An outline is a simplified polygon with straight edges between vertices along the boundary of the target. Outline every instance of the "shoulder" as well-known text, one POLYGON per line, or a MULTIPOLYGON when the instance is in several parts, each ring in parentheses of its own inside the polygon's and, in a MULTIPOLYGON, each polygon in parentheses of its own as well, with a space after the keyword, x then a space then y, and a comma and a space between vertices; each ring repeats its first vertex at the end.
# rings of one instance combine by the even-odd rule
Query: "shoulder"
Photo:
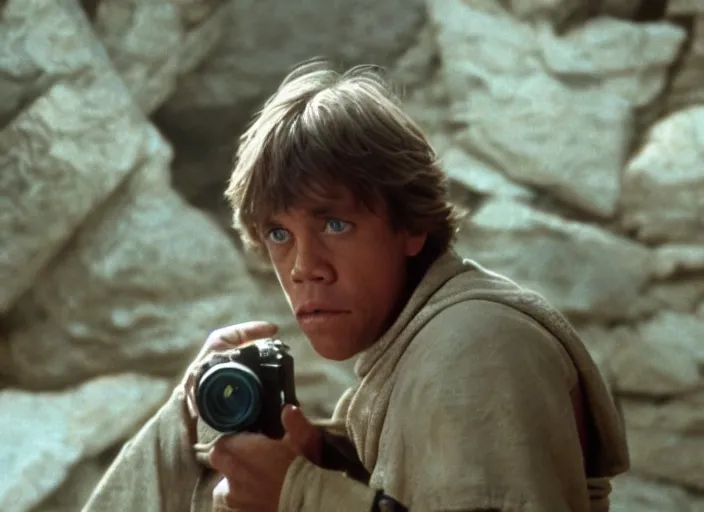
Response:
POLYGON ((545 378, 572 387, 577 381, 576 371, 570 358, 558 339, 537 321, 528 315, 508 305, 488 300, 471 299, 458 302, 445 308, 432 317, 417 334, 409 351, 404 370, 417 375, 450 376, 454 374, 461 375, 463 381, 487 378, 487 374, 497 375, 506 373, 507 378, 533 375, 537 378, 545 378))

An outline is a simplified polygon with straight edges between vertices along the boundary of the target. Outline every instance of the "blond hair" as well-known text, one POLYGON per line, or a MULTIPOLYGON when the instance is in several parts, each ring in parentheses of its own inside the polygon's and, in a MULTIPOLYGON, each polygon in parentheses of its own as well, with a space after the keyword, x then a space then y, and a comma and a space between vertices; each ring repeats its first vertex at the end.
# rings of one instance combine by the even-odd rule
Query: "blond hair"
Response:
POLYGON ((399 100, 383 77, 378 67, 367 65, 354 67, 341 74, 323 61, 315 60, 301 64, 286 77, 276 92, 270 97, 241 138, 232 174, 225 195, 234 211, 234 226, 247 246, 262 250, 261 226, 271 215, 299 205, 307 199, 321 196, 335 187, 344 186, 363 204, 372 209, 379 198, 384 202, 392 227, 405 229, 412 233, 429 233, 423 252, 432 252, 434 257, 445 251, 454 239, 459 213, 448 201, 446 176, 437 163, 435 152, 417 124, 402 109, 399 100))

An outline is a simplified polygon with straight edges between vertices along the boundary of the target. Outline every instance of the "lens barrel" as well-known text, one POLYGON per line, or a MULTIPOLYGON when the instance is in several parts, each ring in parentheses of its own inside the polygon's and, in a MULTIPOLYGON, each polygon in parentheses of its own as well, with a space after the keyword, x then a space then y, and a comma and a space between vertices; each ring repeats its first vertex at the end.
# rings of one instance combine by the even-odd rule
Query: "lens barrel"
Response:
POLYGON ((242 431, 253 425, 258 419, 261 409, 262 384, 254 372, 244 365, 231 361, 213 365, 203 374, 197 387, 196 400, 200 416, 212 428, 223 433, 232 433, 242 431))

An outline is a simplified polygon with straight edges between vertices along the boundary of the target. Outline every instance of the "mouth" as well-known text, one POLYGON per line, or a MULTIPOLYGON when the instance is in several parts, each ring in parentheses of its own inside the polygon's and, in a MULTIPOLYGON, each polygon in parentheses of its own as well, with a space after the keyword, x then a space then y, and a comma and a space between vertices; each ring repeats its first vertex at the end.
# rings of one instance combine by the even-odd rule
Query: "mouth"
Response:
POLYGON ((349 311, 329 307, 322 305, 305 305, 296 309, 295 315, 299 320, 303 320, 313 318, 329 317, 338 315, 349 314, 349 311))

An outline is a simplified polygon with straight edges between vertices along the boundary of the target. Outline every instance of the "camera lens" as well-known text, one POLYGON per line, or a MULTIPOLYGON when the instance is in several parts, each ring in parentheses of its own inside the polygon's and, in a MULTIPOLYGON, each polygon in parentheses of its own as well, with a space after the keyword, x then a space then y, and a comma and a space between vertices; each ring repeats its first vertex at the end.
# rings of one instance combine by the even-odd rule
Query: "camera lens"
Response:
POLYGON ((200 415, 205 422, 217 431, 228 433, 241 431, 255 423, 259 415, 261 406, 260 398, 261 392, 261 384, 256 375, 247 367, 234 362, 229 362, 215 365, 204 374, 200 381, 196 395, 196 400, 200 415))

